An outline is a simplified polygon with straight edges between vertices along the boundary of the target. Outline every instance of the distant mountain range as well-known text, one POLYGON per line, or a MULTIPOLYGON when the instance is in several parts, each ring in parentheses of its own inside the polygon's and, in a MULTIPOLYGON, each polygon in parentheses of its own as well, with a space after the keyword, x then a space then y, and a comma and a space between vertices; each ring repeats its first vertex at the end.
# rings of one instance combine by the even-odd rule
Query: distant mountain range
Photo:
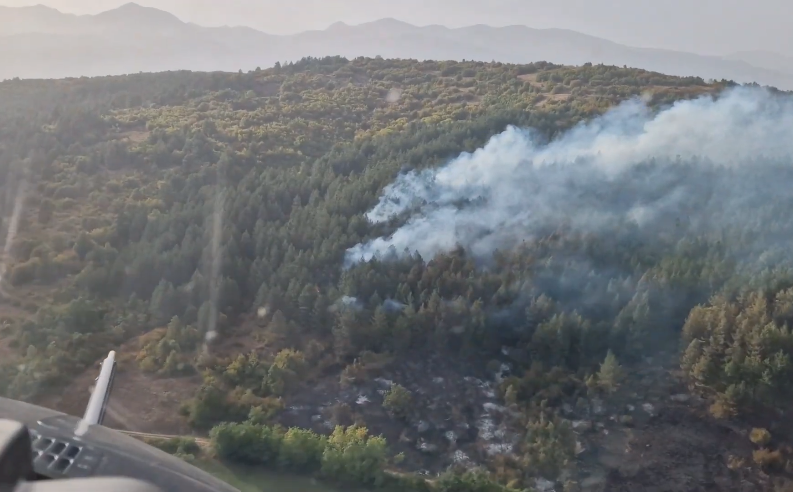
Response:
POLYGON ((776 53, 767 51, 744 51, 729 55, 724 59, 746 62, 757 67, 789 73, 793 74, 793 58, 776 53))
POLYGON ((706 56, 676 51, 630 47, 573 31, 560 29, 533 29, 525 26, 493 27, 481 25, 452 29, 437 25, 418 27, 391 18, 353 26, 337 23, 322 31, 309 31, 293 35, 270 35, 247 27, 205 27, 183 22, 170 13, 130 3, 116 9, 93 15, 72 16, 44 6, 16 8, 0 7, 0 78, 51 78, 107 75, 170 70, 225 71, 250 70, 308 56, 342 55, 351 58, 358 56, 447 60, 495 60, 508 63, 527 63, 542 60, 560 64, 579 65, 587 62, 634 67, 675 75, 752 82, 793 91, 793 59, 767 52, 744 52, 725 57, 706 56))

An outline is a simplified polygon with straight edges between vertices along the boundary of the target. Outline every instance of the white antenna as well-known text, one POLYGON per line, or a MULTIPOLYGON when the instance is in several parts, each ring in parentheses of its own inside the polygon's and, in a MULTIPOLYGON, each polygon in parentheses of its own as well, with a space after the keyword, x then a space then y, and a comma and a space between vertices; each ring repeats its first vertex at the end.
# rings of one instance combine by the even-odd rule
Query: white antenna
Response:
POLYGON ((103 421, 112 388, 116 365, 115 358, 115 351, 110 351, 108 357, 104 360, 93 391, 91 395, 82 421, 87 425, 101 425, 103 421))

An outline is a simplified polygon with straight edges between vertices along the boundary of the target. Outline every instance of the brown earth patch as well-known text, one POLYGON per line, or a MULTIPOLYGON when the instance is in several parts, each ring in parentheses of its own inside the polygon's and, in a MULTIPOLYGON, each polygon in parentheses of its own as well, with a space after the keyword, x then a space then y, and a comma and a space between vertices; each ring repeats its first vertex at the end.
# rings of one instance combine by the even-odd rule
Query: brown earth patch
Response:
MULTIPOLYGON (((105 423, 109 427, 124 430, 149 433, 168 434, 191 434, 192 432, 185 419, 179 412, 182 403, 191 398, 202 381, 200 374, 187 377, 162 377, 144 373, 139 367, 135 359, 140 343, 140 339, 163 329, 159 328, 129 341, 116 350, 117 368, 105 423)), ((88 369, 77 377, 57 396, 46 396, 37 401, 40 405, 76 416, 83 416, 95 379, 98 375, 103 358, 93 367, 88 369)))
POLYGON ((118 137, 121 139, 127 140, 132 143, 141 143, 146 141, 150 135, 150 131, 140 130, 134 130, 121 133, 118 137))
MULTIPOLYGON (((192 396, 195 390, 201 383, 200 376, 172 378, 161 378, 145 374, 138 368, 134 360, 119 363, 104 425, 112 428, 140 432, 167 434, 188 434, 193 433, 183 417, 179 413, 180 405, 192 396)), ((65 388, 60 396, 44 397, 39 403, 44 406, 79 417, 84 413, 94 381, 99 371, 99 366, 86 371, 65 388)))

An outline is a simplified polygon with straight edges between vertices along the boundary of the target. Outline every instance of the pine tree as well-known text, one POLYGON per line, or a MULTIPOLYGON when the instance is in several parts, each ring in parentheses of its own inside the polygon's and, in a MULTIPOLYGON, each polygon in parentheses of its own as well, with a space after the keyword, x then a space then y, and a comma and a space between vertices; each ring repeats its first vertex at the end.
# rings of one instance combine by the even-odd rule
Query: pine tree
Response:
POLYGON ((439 317, 443 304, 443 302, 437 290, 434 290, 431 295, 427 304, 427 308, 430 313, 435 317, 439 317))
POLYGON ((172 284, 162 279, 152 294, 149 306, 149 313, 152 318, 154 324, 158 326, 166 324, 176 312, 176 293, 172 284))
POLYGON ((507 388, 505 392, 504 397, 505 402, 509 405, 513 405, 517 404, 517 399, 518 395, 514 385, 510 384, 507 388))
POLYGON ((269 329, 274 333, 280 335, 286 335, 289 331, 289 325, 284 314, 280 310, 276 310, 268 326, 269 329))
POLYGON ((177 316, 173 316, 167 327, 167 331, 166 333, 167 337, 178 341, 181 335, 183 326, 179 317, 177 316))
POLYGON ((353 330, 356 318, 353 311, 348 309, 342 309, 337 314, 336 320, 332 330, 333 338, 333 347, 338 360, 343 360, 354 354, 353 330))
POLYGON ((159 373, 163 375, 173 375, 177 373, 182 370, 177 351, 172 349, 168 355, 159 373))
POLYGON ((370 297, 369 302, 369 306, 372 307, 376 308, 382 306, 383 302, 383 299, 382 299, 377 291, 375 291, 375 293, 370 297))
POLYGON ((693 339, 689 344, 684 352, 683 356, 681 358, 681 369, 688 375, 690 375, 694 367, 702 354, 702 341, 698 339, 693 339))
POLYGON ((219 307, 224 312, 226 312, 228 308, 233 313, 239 310, 242 305, 242 296, 238 284, 232 279, 228 277, 223 277, 220 288, 219 307))
POLYGON ((197 318, 197 325, 198 329, 202 334, 206 334, 211 329, 215 329, 216 321, 212 320, 217 311, 214 311, 210 302, 206 301, 199 307, 197 318))
POLYGON ((405 419, 409 416, 412 403, 412 395, 408 389, 398 384, 393 384, 384 397, 383 405, 390 413, 399 418, 405 419))
POLYGON ((371 324, 371 332, 375 342, 383 342, 390 333, 390 327, 388 317, 382 306, 379 306, 375 309, 371 324))
POLYGON ((48 224, 52 218, 54 213, 55 209, 54 203, 50 199, 46 198, 40 202, 38 214, 38 219, 39 223, 44 224, 48 224))
POLYGON ((711 356, 706 352, 699 358, 691 369, 690 376, 701 384, 710 384, 711 378, 717 370, 711 356))
POLYGON ((618 388, 619 384, 623 377, 623 371, 618 362, 616 357, 611 350, 609 350, 602 364, 598 373, 598 385, 607 392, 612 393, 618 388))
POLYGON ((93 241, 88 237, 87 233, 83 231, 78 236, 75 242, 74 247, 74 251, 78 256, 80 260, 85 260, 86 256, 92 249, 94 245, 93 241))
POLYGON ((257 308, 264 308, 267 306, 269 297, 269 288, 266 282, 263 282, 259 287, 254 300, 254 303, 257 308))
POLYGON ((312 325, 312 314, 317 291, 316 287, 307 284, 303 288, 298 297, 298 307, 300 324, 304 330, 310 329, 312 325))
POLYGON ((329 322, 329 302, 324 293, 320 293, 316 298, 312 312, 312 320, 310 328, 314 332, 322 334, 330 331, 329 322))
POLYGON ((391 347, 395 349, 398 352, 405 352, 410 348, 412 339, 410 318, 404 314, 400 314, 396 319, 392 327, 391 347))

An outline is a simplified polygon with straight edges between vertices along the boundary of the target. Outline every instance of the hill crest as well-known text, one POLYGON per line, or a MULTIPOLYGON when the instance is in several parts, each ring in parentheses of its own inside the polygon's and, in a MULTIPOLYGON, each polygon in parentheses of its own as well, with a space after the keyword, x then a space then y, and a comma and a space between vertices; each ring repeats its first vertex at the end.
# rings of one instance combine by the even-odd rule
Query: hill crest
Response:
POLYGON ((0 21, 0 36, 9 37, 6 49, 0 51, 0 78, 52 78, 107 75, 169 70, 218 71, 249 70, 310 56, 376 57, 427 60, 455 60, 498 61, 506 63, 529 63, 543 60, 565 65, 580 65, 587 63, 634 67, 679 76, 698 76, 704 79, 733 80, 740 83, 752 82, 793 90, 793 66, 789 71, 754 65, 744 57, 720 58, 666 50, 635 48, 567 29, 539 29, 518 25, 495 27, 482 24, 453 28, 438 25, 416 26, 394 18, 386 18, 355 25, 337 22, 322 30, 304 32, 292 35, 272 35, 247 27, 205 27, 183 21, 166 11, 131 2, 95 15, 71 15, 46 7, 4 8, 0 21))

